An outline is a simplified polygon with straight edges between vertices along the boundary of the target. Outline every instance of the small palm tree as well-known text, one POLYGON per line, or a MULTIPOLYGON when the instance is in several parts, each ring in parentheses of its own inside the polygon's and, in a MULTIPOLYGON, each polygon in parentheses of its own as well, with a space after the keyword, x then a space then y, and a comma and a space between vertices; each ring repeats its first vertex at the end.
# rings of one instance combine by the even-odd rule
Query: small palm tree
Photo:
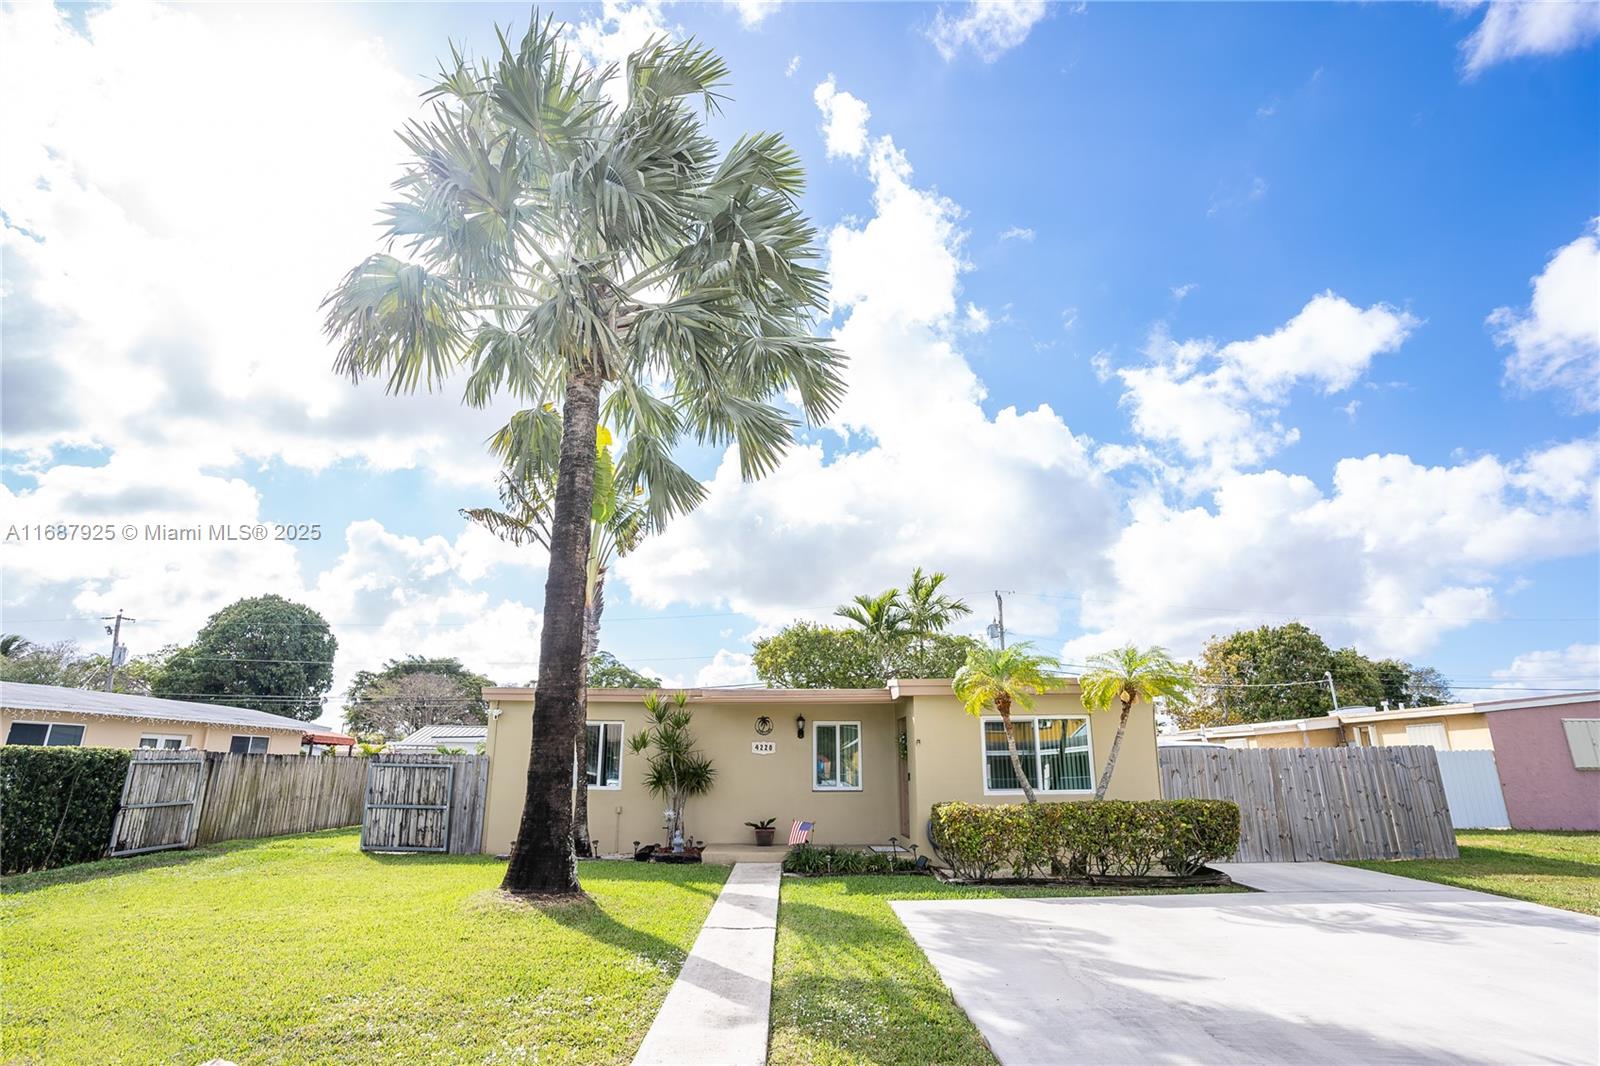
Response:
POLYGON ((894 649, 910 633, 906 613, 898 588, 890 588, 875 596, 864 594, 855 595, 851 603, 838 607, 834 612, 836 616, 848 620, 863 630, 879 656, 882 671, 885 677, 892 676, 894 668, 894 649))
POLYGON ((1002 649, 981 645, 970 650, 966 663, 953 679, 953 691, 968 713, 978 718, 991 709, 1001 718, 1013 770, 1017 774, 1028 804, 1036 803, 1036 797, 1017 748, 1011 713, 1013 706, 1031 712, 1038 694, 1064 687, 1066 679, 1053 675, 1061 666, 1054 658, 1033 653, 1031 644, 1023 642, 1002 649))
POLYGON ((1087 669, 1080 679, 1080 690, 1085 708, 1091 711, 1104 711, 1120 700, 1121 710, 1118 727, 1105 765, 1095 790, 1095 799, 1104 799, 1116 764, 1132 707, 1136 702, 1163 699, 1171 706, 1188 704, 1194 685, 1194 679, 1190 666, 1175 661, 1165 649, 1156 645, 1144 651, 1130 645, 1121 649, 1094 655, 1087 661, 1087 669))
POLYGON ((957 619, 971 613, 971 609, 962 598, 942 595, 939 590, 948 577, 943 571, 925 575, 921 567, 916 567, 901 602, 906 627, 916 643, 919 660, 925 653, 928 638, 943 631, 957 619))
POLYGON ((686 835, 682 833, 684 808, 688 799, 709 792, 717 774, 709 758, 694 748, 695 741, 690 729, 693 714, 687 708, 687 694, 680 691, 669 698, 656 691, 645 697, 646 727, 630 737, 630 748, 636 754, 646 755, 647 763, 645 782, 649 791, 667 800, 669 843, 675 851, 686 835))
POLYGON ((12 658, 22 654, 29 650, 31 644, 19 634, 2 634, 0 638, 0 658, 12 658))

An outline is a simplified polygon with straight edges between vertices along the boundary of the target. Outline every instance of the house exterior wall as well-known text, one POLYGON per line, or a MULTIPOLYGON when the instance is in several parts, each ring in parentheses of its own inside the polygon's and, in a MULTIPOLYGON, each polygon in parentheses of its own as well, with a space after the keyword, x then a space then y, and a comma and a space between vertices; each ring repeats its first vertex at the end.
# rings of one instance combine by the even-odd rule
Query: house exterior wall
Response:
POLYGON ((1256 734, 1247 739, 1246 747, 1259 749, 1278 748, 1331 747, 1339 745, 1339 730, 1327 728, 1256 734))
POLYGON ((1455 715, 1377 720, 1365 724, 1354 718, 1347 722, 1344 730, 1350 744, 1355 744, 1355 729, 1363 729, 1361 742, 1366 743, 1365 726, 1377 727, 1377 746, 1404 746, 1412 743, 1407 732, 1407 725, 1424 724, 1442 724, 1445 728, 1448 750, 1492 750, 1494 746, 1486 714, 1469 712, 1455 715))
POLYGON ((1515 829, 1540 830, 1600 830, 1600 771, 1575 769, 1561 719, 1600 718, 1600 701, 1550 706, 1500 709, 1486 715, 1510 824, 1515 829))
MULTIPOLYGON (((905 774, 905 818, 914 841, 927 850, 926 826, 933 803, 956 800, 992 804, 1022 802, 1021 794, 985 794, 981 723, 964 712, 945 683, 915 682, 915 693, 819 703, 819 692, 790 698, 768 690, 718 700, 714 695, 690 700, 697 746, 710 757, 718 773, 711 793, 688 801, 685 818, 687 832, 710 843, 754 842, 745 822, 774 817, 780 846, 795 818, 817 822, 813 838, 817 843, 868 844, 902 836, 901 775, 905 774), (862 723, 862 787, 859 792, 813 789, 815 725, 838 720, 862 723), (898 720, 905 720, 908 758, 899 757, 898 720), (751 743, 770 740, 777 750, 771 755, 754 755, 751 743), (755 731, 758 717, 771 717, 773 731, 764 737, 755 731), (795 717, 807 718, 805 738, 796 737, 795 717)), ((604 853, 628 852, 634 841, 665 843, 662 797, 651 795, 643 783, 645 760, 627 749, 628 740, 644 727, 645 714, 641 698, 590 694, 588 721, 622 721, 624 738, 619 789, 588 788, 590 833, 604 853)), ((487 853, 504 853, 513 841, 524 802, 532 719, 532 693, 523 689, 486 693, 492 707, 486 748, 491 760, 483 847, 487 853)), ((1147 704, 1133 708, 1108 796, 1126 799, 1160 799, 1153 712, 1147 704)), ((1092 776, 1098 781, 1116 731, 1116 711, 1090 715, 1092 776)), ((1041 696, 1035 717, 1084 715, 1081 702, 1075 692, 1041 696)), ((1040 794, 1044 801, 1089 799, 1091 791, 1040 794)))
MULTIPOLYGON (((697 745, 711 760, 718 774, 712 792, 688 801, 685 811, 685 832, 709 843, 754 843, 753 832, 743 823, 773 817, 781 844, 795 818, 816 822, 815 842, 857 844, 883 842, 897 832, 899 822, 896 706, 893 702, 816 704, 695 701, 689 703, 697 745), (862 788, 858 791, 813 789, 815 724, 838 721, 861 723, 862 788), (764 737, 755 731, 760 716, 772 718, 772 732, 764 737), (772 742, 773 754, 753 754, 753 742, 772 742), (795 718, 802 713, 807 719, 804 739, 796 735, 795 718)), ((588 721, 622 721, 624 738, 619 789, 588 788, 590 837, 599 840, 602 853, 628 853, 634 841, 665 843, 664 798, 651 794, 644 784, 646 757, 628 750, 629 739, 645 728, 643 701, 603 702, 590 698, 588 721)), ((524 802, 533 709, 531 695, 521 699, 495 700, 486 749, 490 756, 490 788, 485 818, 484 851, 507 852, 514 838, 524 802)))
MULTIPOLYGON (((984 791, 982 728, 979 720, 967 714, 952 694, 910 696, 910 820, 913 839, 924 849, 930 848, 926 830, 933 804, 951 801, 993 804, 1023 803, 1021 794, 991 794, 984 791)), ((1107 797, 1117 799, 1160 799, 1160 789, 1153 710, 1147 703, 1133 707, 1107 797)), ((1099 781, 1115 735, 1118 711, 1090 713, 1090 749, 1093 780, 1099 781)), ((1031 716, 1044 718, 1086 714, 1076 692, 1041 695, 1031 716)), ((1041 801, 1054 802, 1092 799, 1092 791, 1080 793, 1040 793, 1041 801)))
POLYGON ((205 750, 227 752, 234 734, 269 737, 268 754, 297 754, 301 752, 302 731, 243 726, 208 725, 201 723, 84 715, 52 710, 0 709, 0 743, 9 735, 11 725, 14 721, 76 724, 85 726, 83 746, 135 749, 142 735, 151 734, 185 737, 185 746, 205 750))

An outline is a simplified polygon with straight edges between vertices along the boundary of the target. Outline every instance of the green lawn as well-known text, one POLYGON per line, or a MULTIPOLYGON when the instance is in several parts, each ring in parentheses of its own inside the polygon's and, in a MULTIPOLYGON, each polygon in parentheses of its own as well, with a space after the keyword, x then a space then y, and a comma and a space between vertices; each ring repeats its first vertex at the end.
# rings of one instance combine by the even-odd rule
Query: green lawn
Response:
POLYGON ((854 1063, 913 1064, 992 1064, 997 1061, 889 906, 890 900, 1139 894, 1105 889, 1024 887, 971 888, 945 885, 928 877, 879 877, 786 878, 782 885, 776 953, 769 1062, 775 1065, 854 1063))
POLYGON ((1570 910, 1600 915, 1600 832, 1538 832, 1479 830, 1461 830, 1456 833, 1460 854, 1459 860, 1415 860, 1384 862, 1353 862, 1348 865, 1507 896, 1570 910))
POLYGON ((357 850, 357 832, 342 830, 99 863, 3 880, 0 902, 0 1042, 6 1062, 197 1063, 216 1056, 252 1065, 312 1062, 627 1063, 642 1039, 726 876, 727 868, 611 863, 583 863, 582 879, 594 902, 546 910, 501 902, 494 894, 505 864, 481 856, 370 856, 357 850))

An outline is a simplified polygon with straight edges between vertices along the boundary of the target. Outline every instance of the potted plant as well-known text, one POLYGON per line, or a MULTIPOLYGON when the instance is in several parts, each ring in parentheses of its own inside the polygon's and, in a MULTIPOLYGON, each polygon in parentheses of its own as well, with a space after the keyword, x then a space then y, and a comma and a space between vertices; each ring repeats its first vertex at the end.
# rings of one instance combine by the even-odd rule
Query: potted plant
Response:
POLYGON ((774 824, 776 819, 770 817, 759 822, 746 822, 745 824, 755 832, 757 846, 766 847, 772 845, 775 832, 774 824))

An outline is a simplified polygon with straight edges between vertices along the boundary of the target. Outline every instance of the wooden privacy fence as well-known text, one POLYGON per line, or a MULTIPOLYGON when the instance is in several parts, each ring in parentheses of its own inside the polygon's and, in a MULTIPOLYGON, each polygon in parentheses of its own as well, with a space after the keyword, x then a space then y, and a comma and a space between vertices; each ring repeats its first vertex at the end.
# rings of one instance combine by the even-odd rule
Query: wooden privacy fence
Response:
POLYGON ((362 818, 361 848, 370 851, 424 851, 469 854, 480 851, 488 783, 488 755, 395 754, 367 759, 362 818))
POLYGON ((130 760, 114 820, 107 854, 118 857, 165 849, 190 846, 207 777, 203 752, 135 751, 130 760))
POLYGON ((360 823, 364 759, 347 757, 291 755, 254 755, 208 752, 206 794, 200 812, 196 843, 201 845, 234 839, 275 836, 353 825, 360 823))
POLYGON ((1257 749, 1161 747, 1159 758, 1163 798, 1216 798, 1237 802, 1241 816, 1241 842, 1232 862, 1458 858, 1449 807, 1434 750, 1427 746, 1257 749))
POLYGON ((299 755, 251 755, 216 752, 139 750, 132 754, 107 854, 118 857, 150 851, 194 846, 241 838, 275 836, 358 824, 361 820, 365 760, 346 757, 315 757, 299 755))

